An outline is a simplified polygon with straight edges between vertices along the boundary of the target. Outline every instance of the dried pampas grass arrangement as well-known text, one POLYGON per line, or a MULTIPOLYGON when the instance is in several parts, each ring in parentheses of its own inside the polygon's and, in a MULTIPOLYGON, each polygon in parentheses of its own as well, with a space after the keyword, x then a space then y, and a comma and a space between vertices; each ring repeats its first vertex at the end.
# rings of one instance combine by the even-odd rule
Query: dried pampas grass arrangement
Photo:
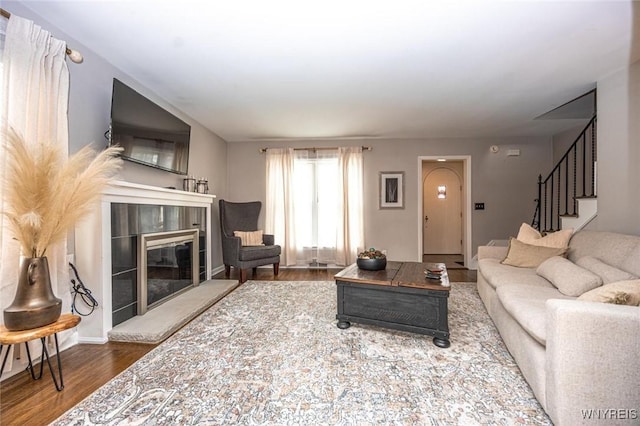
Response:
POLYGON ((19 241, 23 255, 29 257, 45 257, 47 247, 64 239, 77 221, 91 211, 100 196, 101 192, 121 166, 121 161, 118 156, 123 149, 119 147, 110 147, 97 154, 88 145, 68 158, 52 143, 41 143, 34 147, 27 146, 23 138, 10 128, 6 138, 7 166, 4 183, 5 199, 5 209, 2 213, 8 218, 9 228, 15 239, 19 241))

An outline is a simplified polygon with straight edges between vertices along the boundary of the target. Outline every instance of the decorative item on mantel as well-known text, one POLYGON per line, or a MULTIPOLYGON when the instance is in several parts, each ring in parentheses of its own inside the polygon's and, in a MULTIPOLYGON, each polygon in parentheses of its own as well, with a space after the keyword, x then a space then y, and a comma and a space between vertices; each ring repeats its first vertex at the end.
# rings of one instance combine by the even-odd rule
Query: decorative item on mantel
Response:
POLYGON ((206 178, 202 177, 197 181, 196 186, 196 192, 199 193, 203 194, 207 194, 209 190, 208 185, 208 181, 206 178))
POLYGON ((195 177, 191 176, 189 176, 183 179, 183 190, 189 192, 195 192, 196 186, 196 181, 195 177))
POLYGON ((383 270, 386 268, 387 260, 386 255, 383 251, 377 250, 373 247, 358 254, 358 257, 356 262, 359 269, 367 270, 372 271, 383 270))
POLYGON ((189 176, 183 179, 183 190, 189 192, 193 192, 203 194, 208 194, 209 190, 208 181, 205 177, 201 177, 196 180, 196 178, 192 176, 189 176))
POLYGON ((6 210, 2 212, 7 218, 9 230, 20 244, 22 255, 16 295, 11 305, 4 310, 4 324, 7 330, 14 331, 31 329, 54 323, 60 316, 63 302, 55 296, 52 289, 46 252, 48 247, 63 240, 76 221, 90 212, 99 198, 102 190, 120 167, 121 161, 118 156, 122 149, 116 146, 110 147, 96 155, 90 146, 86 146, 67 159, 56 144, 45 142, 32 146, 27 146, 23 138, 10 128, 7 135, 7 169, 4 185, 6 210))

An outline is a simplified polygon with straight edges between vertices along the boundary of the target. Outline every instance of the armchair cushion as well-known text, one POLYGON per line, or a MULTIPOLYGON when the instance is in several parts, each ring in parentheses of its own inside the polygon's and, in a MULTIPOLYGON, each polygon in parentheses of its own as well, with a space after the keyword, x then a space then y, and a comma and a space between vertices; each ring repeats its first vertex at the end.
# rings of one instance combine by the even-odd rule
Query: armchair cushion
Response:
POLYGON ((240 248, 239 255, 239 261, 250 261, 268 258, 271 258, 279 256, 281 252, 281 247, 277 245, 273 245, 269 246, 244 246, 240 248))
POLYGON ((241 246, 260 246, 264 245, 263 240, 263 230, 259 230, 255 231, 234 231, 234 236, 241 238, 241 246))

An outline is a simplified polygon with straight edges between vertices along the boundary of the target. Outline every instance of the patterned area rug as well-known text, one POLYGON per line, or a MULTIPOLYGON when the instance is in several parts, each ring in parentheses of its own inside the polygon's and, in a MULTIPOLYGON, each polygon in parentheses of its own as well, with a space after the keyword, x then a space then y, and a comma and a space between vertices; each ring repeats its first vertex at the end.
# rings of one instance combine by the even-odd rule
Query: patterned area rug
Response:
POLYGON ((453 283, 449 302, 450 348, 442 349, 433 345, 432 337, 355 324, 345 331, 336 327, 336 290, 334 282, 268 282, 248 281, 111 381, 58 419, 54 424, 77 425, 100 424, 338 424, 342 425, 365 424, 476 425, 551 424, 507 351, 480 300, 474 283, 453 283))

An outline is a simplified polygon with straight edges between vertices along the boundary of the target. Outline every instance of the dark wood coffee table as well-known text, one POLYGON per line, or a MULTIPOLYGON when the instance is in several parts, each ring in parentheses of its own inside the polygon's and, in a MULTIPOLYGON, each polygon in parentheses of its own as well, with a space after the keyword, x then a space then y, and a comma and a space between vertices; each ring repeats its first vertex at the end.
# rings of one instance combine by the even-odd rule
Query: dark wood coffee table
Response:
POLYGON ((351 265, 335 275, 337 290, 337 327, 343 329, 349 328, 352 322, 372 325, 435 336, 433 341, 436 346, 444 348, 450 347, 448 321, 448 300, 450 288, 446 267, 441 263, 397 262, 389 261, 385 270, 377 271, 368 271, 359 269, 356 264, 351 265), (426 279, 425 272, 427 268, 432 269, 438 268, 442 270, 441 280, 426 279))

